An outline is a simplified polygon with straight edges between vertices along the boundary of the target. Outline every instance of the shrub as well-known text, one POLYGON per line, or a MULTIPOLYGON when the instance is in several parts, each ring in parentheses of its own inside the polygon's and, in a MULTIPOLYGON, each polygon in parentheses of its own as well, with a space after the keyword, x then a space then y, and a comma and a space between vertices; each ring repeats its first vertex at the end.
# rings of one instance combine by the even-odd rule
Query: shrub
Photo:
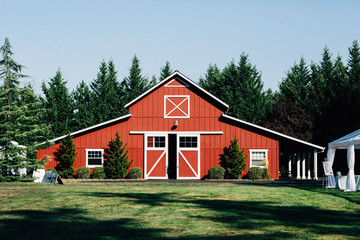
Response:
POLYGON ((248 175, 249 179, 253 180, 257 180, 261 178, 261 175, 262 171, 260 167, 251 167, 250 169, 249 167, 248 175))
POLYGON ((50 171, 52 173, 57 173, 56 169, 52 168, 48 168, 47 170, 46 168, 46 171, 50 171))
POLYGON ((129 179, 140 179, 142 175, 142 169, 139 167, 134 167, 130 169, 128 174, 127 177, 129 179))
POLYGON ((62 141, 61 139, 61 143, 58 150, 54 153, 55 157, 55 161, 57 161, 57 164, 56 169, 59 175, 63 178, 73 178, 75 173, 75 170, 73 166, 75 161, 75 159, 78 154, 76 151, 74 142, 69 133, 62 141))
POLYGON ((209 168, 208 173, 209 180, 210 179, 224 179, 225 174, 225 170, 224 168, 219 166, 217 166, 209 168))
POLYGON ((104 162, 104 170, 107 177, 108 178, 116 179, 123 178, 128 174, 128 170, 133 161, 132 159, 129 163, 128 157, 129 158, 128 152, 126 149, 127 144, 123 144, 123 142, 120 138, 118 131, 115 135, 116 135, 115 139, 111 138, 111 139, 108 144, 108 148, 105 149, 104 162))
POLYGON ((91 177, 94 179, 104 179, 106 177, 103 167, 95 167, 93 170, 91 177))
POLYGON ((90 169, 87 167, 80 167, 77 171, 77 178, 82 179, 86 179, 90 178, 90 169))
POLYGON ((227 178, 239 179, 240 176, 242 172, 246 169, 247 165, 245 162, 247 156, 245 155, 244 154, 244 149, 240 150, 238 142, 239 141, 235 138, 230 141, 230 144, 229 148, 225 148, 224 150, 224 154, 221 155, 221 163, 220 161, 221 166, 225 168, 226 172, 227 178))
POLYGON ((269 174, 268 168, 262 168, 261 173, 261 178, 264 179, 271 179, 270 175, 269 174))

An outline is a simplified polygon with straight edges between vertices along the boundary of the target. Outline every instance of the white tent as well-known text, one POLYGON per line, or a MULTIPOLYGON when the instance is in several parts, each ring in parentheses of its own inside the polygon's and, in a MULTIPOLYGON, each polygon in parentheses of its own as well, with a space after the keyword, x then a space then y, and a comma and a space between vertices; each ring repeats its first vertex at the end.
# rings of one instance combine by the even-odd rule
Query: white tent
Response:
MULTIPOLYGON (((346 181, 346 187, 345 191, 356 191, 357 187, 356 185, 354 169, 355 163, 355 150, 353 149, 360 149, 360 129, 356 131, 351 133, 328 144, 327 160, 331 166, 332 167, 334 160, 336 149, 347 149, 347 164, 349 168, 349 170, 346 181)), ((332 184, 335 184, 335 180, 333 176, 332 175, 332 179, 330 175, 329 180, 329 186, 332 187, 336 187, 332 184)))

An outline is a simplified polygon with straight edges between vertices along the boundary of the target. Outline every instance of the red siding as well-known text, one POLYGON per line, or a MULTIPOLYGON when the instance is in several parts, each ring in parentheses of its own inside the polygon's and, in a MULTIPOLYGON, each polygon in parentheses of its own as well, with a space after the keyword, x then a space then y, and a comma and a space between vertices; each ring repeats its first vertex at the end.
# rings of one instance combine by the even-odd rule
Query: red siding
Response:
MULTIPOLYGON (((114 137, 116 132, 120 133, 121 139, 127 142, 130 158, 135 160, 132 166, 138 166, 144 169, 144 139, 143 135, 130 135, 130 131, 170 131, 175 133, 181 131, 222 131, 223 135, 201 135, 200 166, 200 173, 201 177, 205 176, 210 167, 219 165, 219 155, 223 153, 224 147, 228 147, 231 139, 235 137, 239 139, 240 148, 245 149, 245 155, 249 155, 249 149, 268 149, 269 171, 271 177, 277 179, 279 170, 279 145, 278 141, 220 121, 219 117, 224 113, 209 102, 186 87, 165 87, 163 85, 128 108, 131 114, 130 118, 123 122, 82 135, 74 138, 78 155, 76 159, 75 168, 86 165, 85 149, 92 148, 105 148, 111 137, 114 137), (172 118, 168 119, 164 118, 164 95, 189 95, 190 99, 190 118, 172 118), (179 124, 176 130, 171 130, 176 119, 179 124)), ((53 157, 53 153, 58 148, 58 144, 38 151, 38 158, 48 155, 53 157)), ((46 167, 55 167, 56 163, 52 160, 46 167)), ((249 156, 246 162, 249 166, 249 156)))

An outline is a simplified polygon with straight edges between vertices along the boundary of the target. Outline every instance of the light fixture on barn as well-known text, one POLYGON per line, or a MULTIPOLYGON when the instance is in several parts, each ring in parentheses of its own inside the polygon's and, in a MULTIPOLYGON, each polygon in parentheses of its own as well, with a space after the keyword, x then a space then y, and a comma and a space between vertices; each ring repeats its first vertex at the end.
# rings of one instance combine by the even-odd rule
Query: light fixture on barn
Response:
POLYGON ((174 124, 175 127, 179 126, 179 122, 176 120, 174 124))

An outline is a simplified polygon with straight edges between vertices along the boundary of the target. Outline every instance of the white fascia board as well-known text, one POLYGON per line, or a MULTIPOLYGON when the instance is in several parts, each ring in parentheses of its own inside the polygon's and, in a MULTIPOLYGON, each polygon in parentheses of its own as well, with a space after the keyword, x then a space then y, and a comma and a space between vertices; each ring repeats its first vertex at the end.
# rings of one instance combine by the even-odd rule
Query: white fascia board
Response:
POLYGON ((239 122, 249 126, 257 128, 273 134, 286 138, 290 140, 298 142, 302 144, 310 146, 321 150, 324 151, 325 147, 324 147, 307 142, 290 136, 277 132, 273 130, 268 129, 255 124, 244 121, 228 115, 224 114, 222 114, 223 117, 239 122))
MULTIPOLYGON (((114 122, 127 118, 131 116, 131 114, 126 114, 128 115, 121 116, 121 117, 110 120, 96 125, 83 129, 79 130, 75 132, 70 133, 70 136, 73 136, 90 130, 106 125, 111 123, 114 122)), ((63 136, 53 139, 49 140, 49 142, 54 142, 65 138, 68 135, 63 135, 63 136)), ((40 145, 46 143, 44 142, 39 144, 37 145, 40 145)))
POLYGON ((229 107, 229 105, 225 103, 210 93, 204 89, 187 77, 178 71, 176 70, 168 77, 161 81, 145 92, 130 102, 125 105, 124 107, 127 108, 137 101, 142 98, 155 89, 161 85, 165 82, 177 75, 178 75, 184 79, 185 81, 198 89, 217 101, 228 109, 229 107))
POLYGON ((130 131, 130 134, 133 135, 141 135, 145 134, 149 135, 162 134, 186 134, 190 135, 192 134, 209 135, 221 135, 224 133, 221 131, 130 131))

